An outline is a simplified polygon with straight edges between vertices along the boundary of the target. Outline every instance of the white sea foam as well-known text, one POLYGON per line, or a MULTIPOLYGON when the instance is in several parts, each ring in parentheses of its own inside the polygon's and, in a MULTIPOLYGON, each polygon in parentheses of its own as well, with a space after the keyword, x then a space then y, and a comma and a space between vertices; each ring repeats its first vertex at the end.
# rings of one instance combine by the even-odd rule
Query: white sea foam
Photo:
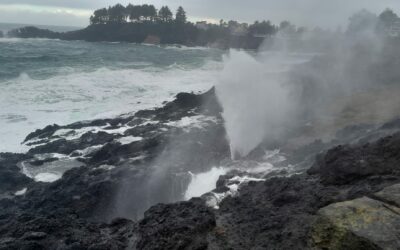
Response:
POLYGON ((110 171, 111 170, 115 168, 115 166, 103 164, 104 165, 101 165, 97 168, 110 171))
POLYGON ((38 182, 53 182, 61 178, 62 176, 62 174, 60 173, 53 173, 43 172, 45 173, 40 173, 34 176, 34 180, 38 182))
POLYGON ((27 192, 27 188, 26 187, 14 193, 15 196, 19 196, 23 195, 27 192))
POLYGON ((165 69, 150 67, 143 69, 133 69, 113 70, 102 68, 92 72, 79 72, 71 73, 71 69, 54 77, 47 79, 31 79, 28 74, 23 74, 19 77, 2 83, 2 89, 0 96, 0 152, 24 152, 30 148, 20 144, 26 135, 38 128, 42 128, 49 124, 56 123, 61 125, 83 120, 111 117, 121 114, 159 106, 165 101, 172 100, 173 96, 180 92, 205 91, 215 84, 216 76, 220 66, 214 62, 197 69, 183 69, 176 67, 165 69))
POLYGON ((181 45, 171 45, 167 46, 161 46, 166 49, 177 50, 208 50, 210 49, 206 47, 196 46, 192 46, 192 47, 181 45))
POLYGON ((193 197, 198 197, 207 193, 206 200, 208 206, 218 209, 219 207, 219 203, 228 196, 234 196, 239 194, 241 186, 253 181, 265 181, 264 177, 271 172, 279 170, 287 170, 288 174, 293 169, 292 165, 278 167, 273 164, 280 163, 286 159, 280 152, 280 150, 276 150, 266 151, 262 161, 261 162, 249 161, 236 161, 232 162, 228 165, 218 167, 214 167, 207 172, 196 174, 191 174, 192 177, 184 197, 187 200, 193 197), (242 175, 238 175, 233 177, 226 181, 227 191, 221 193, 211 192, 212 190, 216 188, 216 183, 219 177, 228 173, 233 170, 237 170, 244 174, 242 175))
POLYGON ((43 163, 41 166, 32 166, 29 162, 25 161, 18 163, 19 168, 20 168, 22 173, 38 182, 53 182, 61 178, 64 173, 70 169, 84 165, 84 164, 78 161, 74 158, 66 155, 60 154, 45 154, 43 155, 35 155, 36 160, 42 160, 52 158, 58 158, 58 160, 43 163))
POLYGON ((220 176, 226 174, 227 170, 227 169, 220 167, 213 167, 209 172, 197 174, 196 175, 192 174, 192 179, 185 193, 185 199, 189 199, 193 197, 198 197, 206 193, 211 191, 216 188, 216 183, 219 177, 220 176))
POLYGON ((198 115, 196 116, 184 117, 179 120, 166 123, 164 124, 166 125, 175 127, 186 128, 193 127, 198 128, 202 128, 208 123, 206 122, 211 122, 215 123, 217 122, 215 118, 215 117, 210 116, 198 115))
POLYGON ((82 156, 87 156, 87 155, 95 152, 101 149, 104 145, 97 145, 89 147, 88 147, 82 150, 76 150, 72 153, 76 153, 82 156))
POLYGON ((249 177, 250 176, 246 176, 240 177, 241 176, 236 176, 228 180, 228 186, 227 184, 228 191, 227 191, 223 193, 216 193, 212 192, 210 196, 209 195, 206 204, 210 207, 212 207, 216 209, 219 209, 219 203, 225 198, 229 196, 234 196, 238 194, 240 186, 251 181, 255 181, 257 182, 261 181, 265 181, 265 179, 249 177))
POLYGON ((116 140, 123 145, 129 144, 135 142, 142 140, 144 139, 142 137, 128 136, 126 137, 122 137, 116 140))

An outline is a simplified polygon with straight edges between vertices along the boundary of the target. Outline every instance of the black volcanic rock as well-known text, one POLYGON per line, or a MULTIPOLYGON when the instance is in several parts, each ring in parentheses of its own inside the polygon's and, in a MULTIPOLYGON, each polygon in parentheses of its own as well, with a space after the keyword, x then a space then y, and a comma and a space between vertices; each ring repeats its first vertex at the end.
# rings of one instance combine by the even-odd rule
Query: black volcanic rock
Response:
POLYGON ((323 183, 328 184, 347 184, 374 175, 400 175, 400 134, 398 133, 391 136, 383 138, 375 142, 363 145, 353 146, 339 146, 330 150, 323 156, 319 157, 316 163, 308 172, 312 174, 318 173, 321 177, 323 183))
POLYGON ((53 135, 53 133, 59 129, 60 129, 60 126, 56 124, 52 124, 54 125, 49 125, 42 129, 38 129, 34 132, 30 133, 25 139, 24 142, 28 141, 34 138, 42 139, 53 135))
MULTIPOLYGON (((112 218, 124 216, 138 221, 150 206, 159 202, 170 202, 183 199, 183 194, 190 180, 188 171, 203 171, 229 156, 229 149, 219 114, 220 107, 211 107, 217 104, 213 90, 201 95, 187 94, 179 94, 176 100, 159 109, 144 111, 122 117, 76 123, 64 126, 54 125, 36 131, 28 136, 25 143, 32 146, 27 155, 1 154, 0 171, 7 180, 0 184, 1 192, 6 192, 6 196, 0 196, 0 249, 125 249, 134 243, 136 224, 128 220, 120 220, 116 225, 112 218), (60 157, 74 157, 83 164, 65 172, 62 178, 52 183, 34 182, 23 174, 18 166, 21 162, 33 169, 59 164, 60 157), (195 126, 180 127, 179 122, 183 117, 202 117, 206 120, 195 126), (139 141, 123 142, 118 141, 127 137, 140 137, 139 141), (166 171, 162 180, 158 176, 159 169, 166 171), (14 192, 27 188, 20 196, 14 196, 14 192), (92 147, 99 147, 92 150, 87 150, 92 147)), ((197 231, 197 224, 193 225, 194 231, 203 236, 213 222, 212 211, 199 201, 194 205, 188 202, 186 211, 204 209, 198 216, 207 215, 211 218, 204 218, 204 229, 197 231)), ((181 227, 193 219, 200 217, 193 216, 182 222, 181 227)))
MULTIPOLYGON (((399 166, 400 134, 395 133, 399 129, 396 120, 376 128, 368 125, 353 126, 340 131, 332 142, 317 141, 299 148, 282 152, 288 159, 279 165, 296 165, 295 171, 276 171, 267 175, 258 175, 247 172, 245 164, 219 178, 213 195, 223 195, 232 191, 230 185, 240 185, 240 178, 254 177, 266 179, 246 182, 232 196, 228 196, 218 204, 219 209, 210 208, 206 195, 183 202, 185 192, 191 179, 190 174, 206 172, 216 166, 235 166, 241 162, 231 161, 228 142, 220 113, 221 109, 213 89, 201 95, 186 93, 178 94, 176 99, 157 109, 141 111, 115 118, 80 122, 64 126, 52 125, 28 135, 25 143, 32 146, 28 154, 0 154, 0 249, 319 249, 333 244, 318 241, 327 233, 324 228, 335 224, 330 219, 332 209, 342 205, 358 208, 363 206, 365 200, 372 199, 372 203, 396 206, 395 189, 389 187, 400 183, 399 166), (74 159, 74 168, 66 170, 61 179, 51 183, 35 182, 21 173, 20 167, 24 165, 32 171, 54 167, 59 163, 74 159), (318 153, 317 160, 307 174, 304 170, 318 153), (26 188, 26 192, 14 193, 26 188)), ((252 156, 245 160, 257 165, 265 152, 264 145, 260 145, 252 156)), ((340 210, 338 214, 347 214, 348 210, 340 210)), ((348 232, 359 232, 347 227, 348 232)))
POLYGON ((20 169, 17 165, 17 163, 31 158, 29 155, 18 154, 4 153, 0 153, 0 196, 8 192, 15 192, 24 188, 33 181, 25 175, 21 173, 20 169))
MULTIPOLYGON (((375 164, 370 166, 370 171, 367 176, 361 171, 358 178, 353 178, 344 185, 341 172, 333 171, 329 173, 333 178, 327 183, 322 175, 316 174, 312 176, 305 174, 290 177, 273 178, 263 182, 251 182, 240 189, 238 196, 225 198, 221 203, 218 210, 214 210, 216 225, 208 231, 206 246, 210 249, 313 249, 310 237, 311 230, 315 230, 314 225, 319 218, 318 210, 329 205, 373 195, 384 188, 400 182, 400 178, 396 171, 400 169, 400 165, 393 165, 393 171, 382 172, 380 165, 375 164)), ((391 145, 393 149, 395 145, 400 145, 396 135, 382 139, 372 145, 365 145, 353 146, 349 149, 348 154, 357 156, 359 151, 369 146, 372 152, 384 145, 391 145)), ((374 156, 383 162, 387 159, 382 153, 374 156)), ((176 220, 175 216, 171 216, 169 222, 163 219, 163 224, 171 223, 176 220)), ((173 205, 169 209, 173 211, 180 206, 173 205)), ((159 237, 155 236, 147 242, 156 241, 159 237)), ((223 177, 219 182, 220 187, 223 182, 223 177)), ((318 235, 325 233, 321 230, 318 235)), ((159 216, 154 215, 154 220, 159 216)), ((390 199, 397 199, 395 196, 390 199)), ((330 155, 329 151, 326 156, 330 155)))
POLYGON ((204 203, 201 199, 197 198, 186 202, 182 202, 170 205, 159 204, 146 211, 144 219, 140 222, 138 232, 140 236, 136 246, 139 249, 192 249, 194 250, 207 249, 207 233, 215 228, 216 223, 213 212, 210 208, 206 207, 204 203))
POLYGON ((12 30, 8 32, 8 36, 12 37, 27 38, 42 38, 57 39, 61 38, 61 33, 57 32, 54 32, 47 29, 42 29, 32 26, 28 26, 21 28, 12 30))
POLYGON ((334 196, 338 192, 333 188, 327 188, 318 183, 318 181, 309 179, 305 176, 298 176, 289 178, 275 178, 265 182, 252 182, 241 189, 239 197, 227 198, 220 204, 220 208, 216 213, 218 230, 212 233, 214 239, 213 244, 216 249, 258 249, 303 249, 307 248, 307 235, 312 223, 314 219, 313 214, 321 207, 332 202, 334 196))

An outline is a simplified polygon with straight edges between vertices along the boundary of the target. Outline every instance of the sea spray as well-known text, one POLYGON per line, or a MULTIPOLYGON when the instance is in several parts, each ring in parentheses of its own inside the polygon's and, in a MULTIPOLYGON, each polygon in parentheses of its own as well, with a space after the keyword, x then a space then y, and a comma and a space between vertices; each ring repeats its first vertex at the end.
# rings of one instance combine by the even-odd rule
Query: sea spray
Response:
POLYGON ((191 180, 185 193, 185 199, 188 200, 193 197, 198 197, 204 194, 213 190, 216 186, 219 177, 227 173, 227 169, 222 167, 213 167, 210 171, 203 173, 201 173, 196 175, 191 173, 191 180))
POLYGON ((222 117, 223 116, 227 133, 229 138, 232 158, 234 159, 245 156, 265 139, 273 140, 279 137, 290 120, 295 104, 291 98, 291 88, 285 84, 286 80, 285 72, 289 69, 292 62, 286 53, 265 53, 256 58, 245 52, 239 51, 230 51, 230 54, 224 60, 225 66, 219 78, 219 82, 216 87, 216 92, 223 109, 222 117))
POLYGON ((385 81, 390 82, 399 77, 395 70, 385 69, 383 74, 377 74, 376 65, 388 65, 392 63, 390 57, 395 51, 385 37, 376 30, 378 21, 376 16, 362 11, 350 19, 350 23, 347 33, 326 34, 322 32, 306 32, 299 37, 288 34, 280 33, 265 42, 258 53, 254 55, 241 51, 232 51, 224 58, 224 67, 216 87, 216 92, 223 109, 223 116, 233 159, 246 156, 263 141, 271 143, 282 140, 282 134, 287 136, 292 132, 300 132, 302 127, 306 124, 328 123, 333 124, 347 105, 346 101, 337 102, 343 99, 350 99, 353 94, 375 88, 385 81), (332 106, 338 106, 333 111, 332 106))

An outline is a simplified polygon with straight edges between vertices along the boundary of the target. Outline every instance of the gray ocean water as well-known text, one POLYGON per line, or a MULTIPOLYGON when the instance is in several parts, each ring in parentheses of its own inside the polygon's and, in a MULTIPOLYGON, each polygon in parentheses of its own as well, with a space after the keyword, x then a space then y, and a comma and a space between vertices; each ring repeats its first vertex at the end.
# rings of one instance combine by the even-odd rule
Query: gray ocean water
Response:
POLYGON ((161 105, 163 101, 170 100, 176 94, 183 91, 190 92, 204 91, 214 85, 217 80, 218 73, 222 66, 222 59, 223 51, 212 49, 171 46, 163 47, 121 43, 91 43, 80 41, 66 41, 42 39, 30 39, 0 38, 0 151, 22 152, 28 149, 20 144, 26 135, 36 129, 53 123, 64 124, 82 120, 113 116, 142 109, 161 105))

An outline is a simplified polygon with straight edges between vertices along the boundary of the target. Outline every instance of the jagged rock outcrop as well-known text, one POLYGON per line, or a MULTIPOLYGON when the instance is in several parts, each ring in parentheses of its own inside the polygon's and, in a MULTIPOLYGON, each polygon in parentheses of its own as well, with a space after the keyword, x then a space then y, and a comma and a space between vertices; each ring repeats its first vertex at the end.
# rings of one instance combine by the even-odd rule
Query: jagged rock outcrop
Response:
POLYGON ((326 155, 322 159, 318 159, 317 163, 307 172, 312 173, 317 173, 321 176, 322 180, 325 184, 330 184, 335 183, 346 184, 374 175, 398 175, 399 170, 398 165, 400 162, 399 154, 400 148, 400 134, 394 134, 394 135, 380 139, 378 141, 360 146, 350 146, 348 145, 336 147, 328 151, 326 155))
POLYGON ((212 209, 206 206, 202 200, 198 198, 194 198, 187 202, 182 202, 171 205, 158 204, 149 209, 145 214, 144 218, 139 224, 138 235, 140 235, 139 239, 136 245, 136 249, 206 249, 208 245, 207 240, 207 235, 215 226, 215 218, 212 209))
MULTIPOLYGON (((27 154, 1 154, 0 165, 1 182, 0 187, 0 249, 126 249, 137 243, 133 240, 138 233, 135 222, 127 219, 113 219, 121 216, 138 221, 143 216, 143 212, 158 202, 171 202, 183 199, 183 194, 190 179, 188 172, 207 171, 210 162, 217 163, 230 155, 222 123, 218 121, 220 108, 212 91, 200 95, 185 93, 178 94, 175 100, 158 109, 143 111, 117 118, 74 123, 66 126, 52 125, 28 135, 24 142, 32 148, 27 154), (47 171, 49 175, 56 171, 66 171, 58 181, 46 183, 44 178, 39 178, 37 173, 47 171), (23 174, 22 170, 31 175, 32 179, 23 174)), ((185 228, 193 220, 204 220, 205 229, 197 231, 197 224, 193 224, 194 232, 200 232, 203 236, 213 222, 213 216, 209 208, 199 201, 194 206, 189 202, 186 212, 204 209, 204 213, 199 217, 189 217, 179 225, 185 228), (207 213, 210 219, 203 218, 207 213)), ((147 245, 144 233, 139 244, 147 245)), ((150 229, 143 220, 143 232, 150 229)), ((167 224, 164 229, 172 225, 167 224)))
POLYGON ((19 154, 4 153, 0 153, 0 197, 3 195, 10 195, 32 183, 33 181, 21 172, 19 167, 17 165, 18 162, 29 159, 30 156, 19 154))
POLYGON ((272 150, 262 143, 249 157, 239 161, 231 161, 228 143, 220 114, 221 109, 212 90, 202 95, 180 93, 174 101, 154 110, 145 110, 115 118, 74 123, 66 126, 52 125, 28 135, 25 142, 32 149, 26 154, 0 154, 0 249, 348 249, 364 247, 371 249, 390 249, 397 245, 400 170, 400 122, 393 121, 382 126, 356 126, 344 129, 332 142, 316 141, 308 145, 280 152, 285 157, 276 159, 278 168, 265 174, 256 167, 271 167, 262 161, 266 150, 272 150), (191 177, 189 173, 201 173, 222 165, 234 169, 218 179, 217 188, 208 195, 182 202, 191 177), (55 182, 46 183, 47 173, 52 179, 54 170, 64 172, 55 182), (209 196, 219 197, 217 209, 207 206, 209 196), (317 160, 307 174, 304 169, 317 154, 317 160), (22 174, 22 170, 33 178, 22 174))

